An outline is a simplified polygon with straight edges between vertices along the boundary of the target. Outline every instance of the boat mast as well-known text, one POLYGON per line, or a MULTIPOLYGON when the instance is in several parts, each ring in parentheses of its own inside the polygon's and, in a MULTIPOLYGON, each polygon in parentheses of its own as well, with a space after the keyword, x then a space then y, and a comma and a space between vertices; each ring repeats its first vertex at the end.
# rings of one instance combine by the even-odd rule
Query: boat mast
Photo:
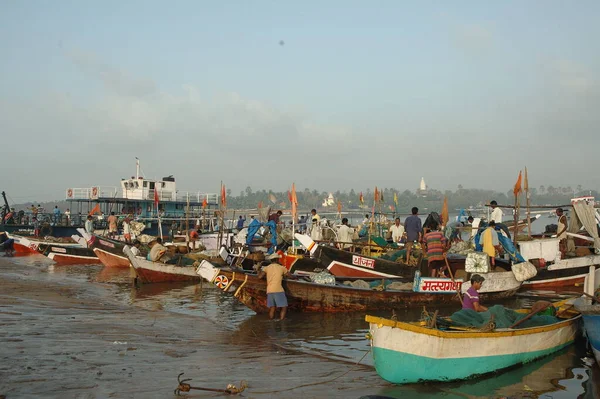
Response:
POLYGON ((9 213, 10 209, 9 203, 8 203, 5 192, 3 190, 1 194, 4 202, 4 206, 2 208, 2 212, 0 222, 4 222, 5 216, 9 213))
POLYGON ((140 158, 136 157, 136 180, 140 179, 139 178, 140 172, 140 164, 139 159, 140 158))

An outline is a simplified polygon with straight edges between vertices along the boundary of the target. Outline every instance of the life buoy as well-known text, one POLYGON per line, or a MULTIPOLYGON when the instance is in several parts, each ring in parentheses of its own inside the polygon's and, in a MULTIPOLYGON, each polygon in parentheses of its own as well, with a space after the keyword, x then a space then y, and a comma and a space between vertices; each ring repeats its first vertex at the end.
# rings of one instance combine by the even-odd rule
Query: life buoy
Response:
POLYGON ((72 189, 68 189, 67 192, 67 196, 68 198, 72 198, 73 196, 73 191, 72 189))
POLYGON ((97 187, 93 187, 92 190, 92 196, 95 197, 98 195, 98 189, 97 187))
POLYGON ((225 289, 227 286, 229 281, 227 277, 223 275, 218 275, 215 280, 215 284, 218 288, 223 289, 225 289))

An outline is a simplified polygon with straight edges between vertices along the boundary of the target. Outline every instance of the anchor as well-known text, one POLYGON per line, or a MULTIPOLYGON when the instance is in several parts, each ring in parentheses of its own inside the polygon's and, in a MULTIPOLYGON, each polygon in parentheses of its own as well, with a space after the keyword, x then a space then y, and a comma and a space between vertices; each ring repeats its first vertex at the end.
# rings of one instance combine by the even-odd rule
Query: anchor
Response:
POLYGON ((227 385, 226 389, 222 389, 199 387, 195 387, 186 382, 191 381, 191 378, 181 380, 181 376, 185 373, 180 373, 177 377, 178 383, 178 387, 173 391, 176 395, 180 396, 181 392, 188 392, 191 390, 198 390, 214 392, 224 393, 232 395, 238 394, 244 391, 247 386, 246 381, 241 381, 239 388, 232 384, 227 385))

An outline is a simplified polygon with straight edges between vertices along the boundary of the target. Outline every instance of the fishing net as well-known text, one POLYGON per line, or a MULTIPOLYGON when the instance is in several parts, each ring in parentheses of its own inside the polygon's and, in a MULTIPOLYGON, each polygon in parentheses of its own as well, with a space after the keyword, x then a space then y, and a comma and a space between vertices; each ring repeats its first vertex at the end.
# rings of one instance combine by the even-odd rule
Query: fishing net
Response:
MULTIPOLYGON (((452 324, 457 326, 481 328, 489 323, 493 314, 496 328, 508 328, 520 320, 526 317, 527 313, 519 313, 513 310, 505 308, 501 305, 494 305, 485 312, 479 312, 469 309, 463 309, 455 313, 450 317, 452 324)), ((526 328, 542 326, 556 323, 560 320, 554 316, 546 315, 540 315, 538 314, 521 323, 516 328, 526 328)))

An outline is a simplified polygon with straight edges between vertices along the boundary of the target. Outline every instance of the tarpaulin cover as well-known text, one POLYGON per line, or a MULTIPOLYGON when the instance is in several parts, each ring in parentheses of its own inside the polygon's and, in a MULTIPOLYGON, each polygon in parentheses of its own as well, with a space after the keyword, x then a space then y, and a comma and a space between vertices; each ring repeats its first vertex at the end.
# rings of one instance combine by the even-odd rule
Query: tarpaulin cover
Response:
MULTIPOLYGON (((485 312, 479 312, 469 309, 463 309, 453 314, 450 318, 452 321, 452 325, 481 328, 489 322, 492 314, 494 315, 494 321, 497 328, 508 328, 527 315, 526 313, 519 313, 513 310, 508 309, 501 305, 494 305, 485 312)), ((561 321, 557 317, 546 315, 537 315, 532 317, 520 324, 514 328, 526 328, 535 327, 553 324, 561 321)))

